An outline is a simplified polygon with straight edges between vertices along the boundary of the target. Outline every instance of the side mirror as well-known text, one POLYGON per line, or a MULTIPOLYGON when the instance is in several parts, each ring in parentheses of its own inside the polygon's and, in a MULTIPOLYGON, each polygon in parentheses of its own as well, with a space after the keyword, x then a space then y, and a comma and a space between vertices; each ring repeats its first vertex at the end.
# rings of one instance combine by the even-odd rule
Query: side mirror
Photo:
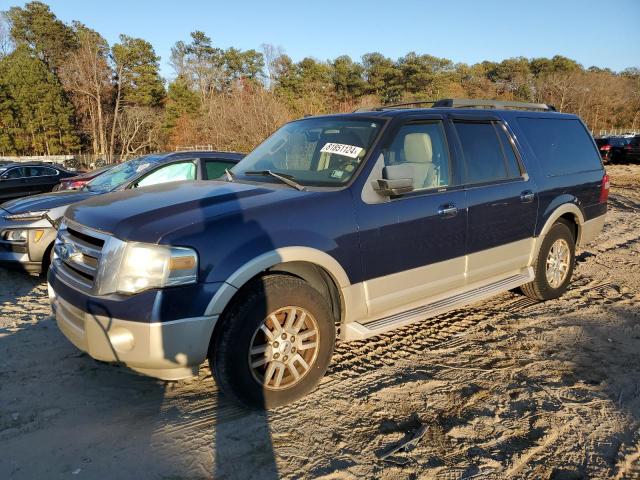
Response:
POLYGON ((372 182, 373 189, 380 195, 386 197, 401 195, 413 191, 413 179, 409 178, 403 178, 399 179, 379 179, 372 182))
POLYGON ((383 178, 375 180, 372 183, 373 190, 380 195, 385 197, 396 196, 408 193, 414 190, 413 185, 413 168, 407 165, 396 165, 394 166, 385 166, 382 173, 383 178))

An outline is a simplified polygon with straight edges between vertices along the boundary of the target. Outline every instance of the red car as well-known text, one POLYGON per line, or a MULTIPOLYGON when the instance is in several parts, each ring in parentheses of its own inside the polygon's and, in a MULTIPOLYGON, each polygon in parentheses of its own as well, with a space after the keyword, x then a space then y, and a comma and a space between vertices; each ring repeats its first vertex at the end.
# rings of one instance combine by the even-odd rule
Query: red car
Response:
POLYGON ((62 180, 54 189, 54 191, 65 190, 77 190, 81 188, 88 182, 95 178, 113 166, 114 165, 109 165, 72 177, 62 180))

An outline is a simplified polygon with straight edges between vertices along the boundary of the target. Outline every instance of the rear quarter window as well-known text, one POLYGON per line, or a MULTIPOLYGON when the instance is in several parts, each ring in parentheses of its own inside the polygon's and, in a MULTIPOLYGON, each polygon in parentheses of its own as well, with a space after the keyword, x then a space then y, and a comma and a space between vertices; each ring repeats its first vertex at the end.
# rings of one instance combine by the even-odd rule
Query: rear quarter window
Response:
POLYGON ((556 176, 594 170, 601 170, 602 166, 599 153, 594 146, 590 135, 581 122, 576 119, 560 119, 521 117, 517 119, 528 142, 539 161, 547 176, 556 176))

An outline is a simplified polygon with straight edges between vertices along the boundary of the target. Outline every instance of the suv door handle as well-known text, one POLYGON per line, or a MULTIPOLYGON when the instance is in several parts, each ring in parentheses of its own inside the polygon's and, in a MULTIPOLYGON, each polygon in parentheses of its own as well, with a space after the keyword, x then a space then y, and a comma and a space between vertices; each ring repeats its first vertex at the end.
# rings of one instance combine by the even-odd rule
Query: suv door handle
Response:
POLYGON ((445 218, 448 218, 456 216, 458 212, 458 208, 453 204, 447 204, 440 206, 438 210, 438 215, 445 218))
POLYGON ((522 202, 525 203, 529 203, 533 201, 535 197, 535 195, 532 191, 528 190, 527 190, 523 192, 522 192, 520 196, 522 202))

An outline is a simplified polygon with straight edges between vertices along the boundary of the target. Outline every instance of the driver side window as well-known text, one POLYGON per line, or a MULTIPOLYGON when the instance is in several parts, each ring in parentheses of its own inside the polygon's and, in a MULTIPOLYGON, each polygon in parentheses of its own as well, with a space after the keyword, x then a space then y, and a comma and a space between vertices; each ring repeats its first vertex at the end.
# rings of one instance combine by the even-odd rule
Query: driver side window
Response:
POLYGON ((186 162, 176 163, 161 167, 150 173, 136 183, 135 186, 140 187, 170 182, 188 180, 194 180, 196 177, 196 167, 194 163, 190 161, 186 162))
POLYGON ((385 161, 384 177, 390 179, 394 179, 412 177, 414 190, 429 189, 449 186, 452 182, 449 155, 442 123, 438 121, 426 123, 412 123, 402 126, 391 144, 385 151, 384 157, 385 161))

